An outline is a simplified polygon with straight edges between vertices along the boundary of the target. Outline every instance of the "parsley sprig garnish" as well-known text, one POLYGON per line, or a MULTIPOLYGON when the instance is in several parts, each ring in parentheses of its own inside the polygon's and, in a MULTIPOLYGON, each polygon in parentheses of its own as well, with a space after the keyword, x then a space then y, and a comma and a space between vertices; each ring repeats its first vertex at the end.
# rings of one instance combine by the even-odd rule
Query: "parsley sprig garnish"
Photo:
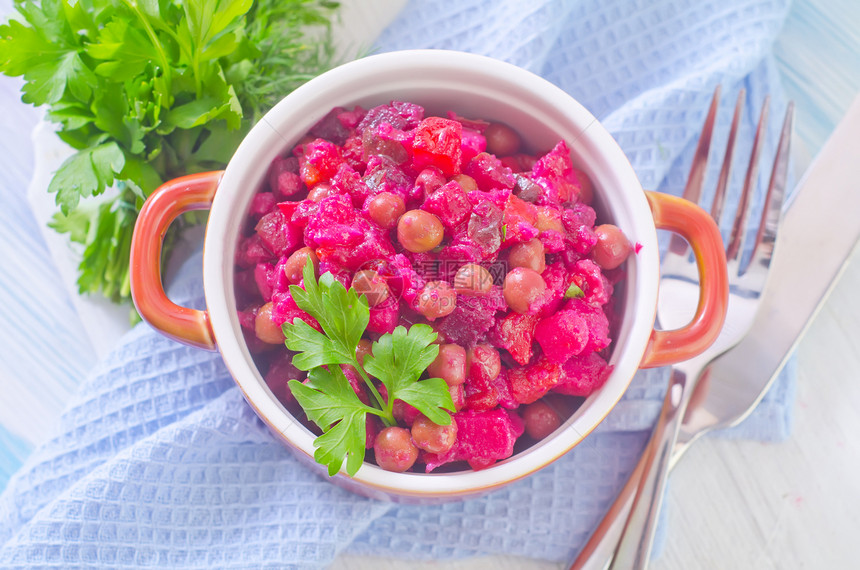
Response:
POLYGON ((369 305, 366 297, 357 293, 354 288, 347 289, 329 273, 324 273, 317 281, 313 272, 313 263, 307 262, 303 271, 303 287, 290 285, 290 292, 297 305, 317 320, 323 332, 319 331, 300 319, 283 325, 286 348, 297 352, 292 363, 298 368, 309 372, 307 382, 289 381, 290 389, 310 420, 316 423, 324 432, 315 441, 315 460, 328 467, 329 475, 337 474, 346 459, 347 473, 351 476, 357 472, 364 459, 367 414, 375 414, 388 426, 397 424, 393 412, 394 401, 399 399, 413 406, 435 423, 446 426, 452 421, 449 412, 455 410, 447 385, 442 378, 418 379, 438 354, 437 335, 428 324, 414 324, 409 329, 399 326, 373 343, 371 353, 364 357, 363 364, 358 361, 356 350, 369 321, 369 305), (349 383, 340 366, 353 366, 360 375, 371 397, 372 405, 363 404, 349 383), (384 385, 387 398, 383 397, 373 379, 384 385))
MULTIPOLYGON (((223 168, 248 130, 270 107, 297 86, 336 63, 330 22, 338 3, 325 0, 16 0, 11 18, 0 26, 0 74, 23 77, 22 101, 47 109, 46 119, 57 125, 57 135, 76 151, 58 168, 47 189, 55 198, 58 209, 50 225, 79 246, 78 286, 80 293, 98 293, 116 302, 129 303, 129 254, 132 231, 142 202, 163 182, 184 174, 223 168)), ((206 219, 200 215, 186 215, 172 228, 164 248, 167 252, 181 228, 206 219)))

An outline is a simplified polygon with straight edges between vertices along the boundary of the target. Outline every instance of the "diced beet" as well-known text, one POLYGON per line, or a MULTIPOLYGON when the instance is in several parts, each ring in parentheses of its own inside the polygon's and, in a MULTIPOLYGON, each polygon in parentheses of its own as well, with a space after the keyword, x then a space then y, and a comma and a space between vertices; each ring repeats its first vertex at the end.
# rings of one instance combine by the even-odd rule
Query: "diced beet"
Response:
POLYGON ((502 227, 503 215, 501 210, 488 200, 484 200, 474 204, 469 220, 467 234, 470 240, 479 247, 483 257, 487 259, 495 255, 501 246, 502 238, 502 227))
MULTIPOLYGON (((503 368, 501 372, 493 382, 493 388, 498 395, 499 406, 511 410, 516 408, 520 405, 513 396, 513 391, 508 377, 509 371, 507 368, 503 368)), ((522 431, 517 436, 521 435, 522 431)))
POLYGON ((417 296, 427 283, 413 268, 409 260, 402 254, 396 254, 387 261, 368 266, 386 279, 393 296, 405 302, 407 306, 411 306, 417 296))
MULTIPOLYGON (((305 228, 310 218, 318 212, 320 206, 318 202, 307 200, 303 200, 298 202, 290 218, 291 223, 300 228, 305 228)), ((282 208, 283 204, 278 204, 279 208, 282 208)))
POLYGON ((413 133, 397 129, 385 122, 373 128, 364 130, 362 134, 362 148, 364 160, 368 162, 372 156, 385 156, 396 164, 401 165, 409 159, 409 153, 404 145, 411 145, 413 133))
POLYGON ((274 266, 274 270, 269 274, 267 283, 273 294, 277 292, 287 292, 291 283, 286 273, 286 264, 290 257, 289 255, 283 255, 274 266))
POLYGON ((273 289, 271 284, 274 279, 275 265, 267 262, 261 262, 256 265, 254 269, 254 275, 256 286, 263 300, 267 302, 271 300, 273 289))
POLYGON ((464 409, 478 410, 484 410, 491 409, 497 406, 507 409, 515 409, 520 405, 513 396, 512 388, 508 377, 509 369, 503 368, 496 377, 489 381, 487 386, 483 390, 470 392, 468 383, 464 385, 464 393, 466 396, 464 404, 464 409))
POLYGON ((584 300, 588 303, 594 305, 603 305, 607 303, 611 297, 613 291, 613 287, 604 276, 599 266, 590 259, 583 259, 575 263, 573 274, 573 281, 585 294, 584 300))
POLYGON ((467 461, 474 470, 489 467, 497 461, 512 456, 519 428, 505 409, 495 409, 487 411, 467 410, 453 414, 452 418, 457 424, 457 440, 453 447, 446 454, 424 454, 423 458, 426 466, 426 471, 430 472, 441 465, 455 461, 467 461))
POLYGON ((498 352, 490 346, 485 344, 479 344, 469 349, 467 361, 467 374, 464 387, 465 391, 467 408, 472 409, 488 410, 497 406, 499 402, 499 392, 494 388, 493 383, 499 375, 501 370, 501 363, 498 352))
POLYGON ((366 430, 365 448, 369 450, 373 448, 376 438, 383 427, 381 419, 371 414, 367 414, 365 422, 366 430))
POLYGON ((338 119, 345 128, 351 131, 357 128, 359 124, 368 111, 359 106, 355 106, 352 110, 344 110, 338 114, 338 119))
POLYGON ((465 401, 464 409, 478 411, 484 411, 491 410, 499 406, 499 394, 490 386, 486 390, 474 392, 470 394, 468 389, 464 385, 465 401))
POLYGON ((252 303, 260 299, 260 294, 255 280, 254 269, 237 269, 234 274, 234 283, 236 291, 237 302, 240 306, 246 304, 252 303))
POLYGON ((370 319, 367 327, 367 331, 380 334, 390 333, 394 331, 399 321, 400 314, 399 301, 393 297, 389 297, 382 303, 369 309, 370 319))
MULTIPOLYGON (((353 208, 350 198, 344 195, 337 195, 322 199, 316 211, 309 216, 304 232, 306 243, 312 246, 336 247, 341 246, 354 246, 362 241, 364 228, 360 226, 358 212, 353 208)), ((362 219, 369 228, 370 223, 362 219)))
POLYGON ((279 257, 293 250, 297 246, 301 239, 300 230, 295 226, 289 220, 280 209, 276 209, 262 217, 255 227, 255 230, 265 248, 275 256, 279 257))
POLYGON ((341 107, 335 107, 328 113, 309 130, 310 134, 318 138, 325 139, 341 147, 350 135, 350 129, 346 128, 339 117, 346 111, 341 107))
POLYGON ((259 192, 253 196, 250 206, 248 214, 252 219, 257 220, 269 212, 275 207, 276 201, 273 192, 259 192))
POLYGON ((496 310, 494 304, 484 302, 481 297, 457 294, 457 303, 452 313, 440 320, 437 330, 452 342, 468 347, 473 345, 486 335, 496 322, 494 317, 496 310))
POLYGON ((365 389, 365 383, 357 371, 351 366, 342 366, 341 368, 350 385, 355 393, 362 402, 367 405, 370 405, 370 399, 365 389))
POLYGON ((363 173, 367 166, 363 153, 363 144, 360 136, 352 136, 346 140, 342 148, 342 156, 345 162, 356 171, 360 173, 363 173))
POLYGON ((424 117, 424 108, 414 103, 402 101, 392 101, 390 105, 399 115, 404 121, 403 126, 391 125, 403 130, 416 128, 424 117))
POLYGON ((465 128, 465 124, 461 134, 461 170, 465 170, 471 160, 476 156, 486 150, 487 143, 484 135, 480 132, 471 128, 465 128))
POLYGON ((542 357, 536 362, 520 368, 510 370, 508 376, 511 386, 513 398, 521 404, 528 404, 532 403, 541 397, 559 382, 561 366, 542 357))
MULTIPOLYGON (((348 271, 336 264, 333 264, 326 260, 320 260, 319 267, 319 274, 321 275, 326 273, 330 273, 334 279, 342 284, 347 289, 351 286, 352 278, 352 272, 348 271)), ((303 280, 298 284, 303 286, 303 280)))
POLYGON ((241 267, 246 269, 255 267, 259 263, 264 261, 271 260, 275 257, 272 253, 264 244, 260 236, 256 233, 242 240, 237 250, 236 259, 236 263, 241 267))
POLYGON ((587 396, 604 385, 613 368, 608 365, 604 359, 595 353, 589 353, 582 356, 572 358, 563 364, 559 383, 553 388, 554 392, 572 396, 587 396))
POLYGON ((288 322, 292 324, 297 317, 302 320, 312 327, 321 332, 323 332, 318 322, 310 315, 298 307, 288 291, 283 293, 277 293, 273 294, 272 303, 273 303, 272 312, 272 319, 278 326, 288 322))
POLYGON ((372 108, 365 115, 356 129, 360 132, 364 132, 364 130, 374 128, 380 124, 387 123, 393 127, 402 130, 414 128, 423 117, 424 111, 422 107, 411 103, 399 102, 394 101, 389 105, 383 105, 372 108))
POLYGON ((579 180, 574 172, 569 149, 564 141, 560 141, 549 153, 537 160, 532 169, 532 175, 536 182, 542 187, 543 192, 536 202, 543 204, 557 205, 576 201, 579 195, 580 187, 579 180))
POLYGON ((398 421, 408 426, 412 426, 415 420, 421 413, 417 408, 399 399, 395 399, 392 410, 395 417, 398 421))
POLYGON ((289 380, 294 380, 303 381, 306 377, 306 373, 296 368, 292 363, 292 353, 284 352, 282 355, 272 361, 264 378, 266 383, 269 388, 280 402, 286 405, 296 401, 288 385, 289 380))
POLYGON ((465 395, 464 388, 462 384, 457 384, 459 385, 449 386, 449 392, 452 398, 454 404, 454 408, 457 412, 461 410, 466 406, 465 399, 465 395))
POLYGON ((302 154, 299 158, 300 169, 299 173, 302 180, 309 188, 328 181, 334 176, 343 160, 339 146, 319 138, 304 145, 302 154))
POLYGON ((350 271, 355 271, 374 260, 390 258, 394 253, 394 249, 385 232, 365 220, 361 227, 363 231, 360 242, 354 245, 340 245, 333 247, 320 247, 315 251, 321 261, 326 260, 350 271))
POLYGON ((528 364, 532 358, 535 327, 538 321, 538 315, 522 314, 511 311, 504 317, 498 321, 490 337, 496 346, 507 350, 518 364, 523 365, 528 364))
POLYGON ((456 181, 452 180, 436 190, 427 197, 420 208, 436 215, 446 228, 451 229, 464 221, 469 215, 471 211, 471 204, 467 195, 456 181))
POLYGON ((543 245, 546 253, 555 253, 563 251, 565 248, 565 236, 561 232, 553 230, 540 231, 538 238, 543 245))
POLYGON ((270 165, 268 173, 268 180, 269 188, 275 197, 276 201, 280 201, 299 192, 302 188, 302 183, 298 173, 298 159, 294 157, 287 157, 277 156, 270 165))
POLYGON ((537 305, 536 310, 541 317, 551 316, 562 304, 564 300, 564 296, 568 289, 573 279, 561 261, 549 264, 541 275, 546 285, 546 290, 537 305))
POLYGON ((445 278, 440 271, 438 259, 435 253, 429 252, 414 253, 408 251, 403 253, 409 260, 414 270, 425 282, 445 280, 445 278))
POLYGON ((525 242, 539 235, 539 231, 535 226, 537 219, 537 213, 535 207, 531 204, 511 194, 505 203, 503 222, 505 227, 503 247, 509 247, 516 243, 525 242))
POLYGON ((370 194, 369 190, 364 183, 360 174, 353 169, 348 163, 342 163, 333 177, 330 182, 332 187, 337 193, 341 193, 349 196, 354 207, 359 208, 370 194))
POLYGON ((401 197, 406 201, 413 189, 413 181, 396 163, 386 156, 375 155, 368 160, 367 167, 362 182, 367 188, 367 196, 373 196, 382 192, 388 192, 401 197))
POLYGON ((515 411, 511 409, 507 411, 510 421, 510 427, 512 435, 516 438, 522 436, 525 430, 525 423, 521 416, 515 411))
POLYGON ((589 333, 587 323, 576 311, 567 310, 557 312, 551 316, 545 318, 538 322, 535 329, 535 338, 542 348, 544 356, 551 362, 560 364, 581 353, 587 345, 589 340, 589 333))
POLYGON ((562 216, 562 220, 566 233, 566 240, 570 248, 583 256, 589 253, 593 248, 597 242, 597 235, 594 230, 596 215, 593 209, 585 204, 577 203, 571 208, 564 209, 562 216))
POLYGON ((484 260, 481 249, 470 240, 466 241, 458 241, 442 248, 439 254, 439 259, 444 262, 446 266, 457 268, 461 265, 467 263, 478 263, 484 260))
POLYGON ((250 310, 243 310, 237 311, 238 319, 241 327, 247 330, 253 331, 255 327, 256 314, 259 308, 260 307, 256 307, 250 310))
POLYGON ((429 117, 421 121, 416 129, 415 138, 412 144, 413 164, 416 169, 420 169, 430 166, 436 166, 447 176, 452 176, 460 173, 460 165, 462 154, 461 146, 462 126, 459 122, 436 117, 429 117))
POLYGON ((609 335, 610 330, 608 317, 601 307, 589 304, 585 299, 577 298, 569 300, 565 307, 566 310, 575 311, 585 322, 588 332, 588 342, 583 352, 597 352, 607 347, 611 342, 609 335))
POLYGON ((423 169, 418 174, 416 178, 413 190, 410 194, 410 196, 422 201, 446 183, 447 179, 440 169, 431 166, 423 169))
POLYGON ((511 170, 502 163, 499 159, 492 155, 485 152, 481 152, 474 157, 468 164, 464 172, 475 180, 479 189, 484 191, 488 191, 496 189, 513 189, 515 185, 516 180, 511 170))
POLYGON ((562 220, 567 231, 571 231, 572 226, 584 226, 593 227, 596 223, 596 213, 594 209, 586 204, 577 203, 572 206, 563 210, 563 215, 562 220))

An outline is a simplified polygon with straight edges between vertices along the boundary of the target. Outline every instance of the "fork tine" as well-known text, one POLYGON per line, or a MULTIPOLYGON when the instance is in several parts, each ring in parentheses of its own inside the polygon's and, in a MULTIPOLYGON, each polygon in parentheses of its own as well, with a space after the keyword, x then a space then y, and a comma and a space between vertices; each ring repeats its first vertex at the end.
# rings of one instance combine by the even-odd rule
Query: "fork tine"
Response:
MULTIPOLYGON (((681 197, 698 204, 702 193, 716 117, 721 91, 721 85, 717 85, 714 91, 711 102, 697 145, 684 191, 681 197)), ((677 234, 673 234, 670 239, 668 252, 676 254, 680 256, 689 253, 689 244, 677 234)))
POLYGON ((745 89, 741 87, 736 103, 728 137, 725 154, 712 204, 711 213, 712 218, 719 224, 725 199, 726 192, 730 177, 736 139, 739 125, 744 105, 745 93, 745 89))
POLYGON ((781 218, 786 191, 789 166, 791 137, 794 117, 794 104, 792 100, 787 107, 778 144, 762 214, 762 218, 756 236, 752 254, 750 264, 757 263, 764 259, 769 259, 773 250, 778 225, 781 218))
POLYGON ((759 121, 753 143, 750 161, 736 213, 733 226, 731 231, 729 244, 726 251, 726 256, 730 264, 735 265, 739 263, 745 239, 747 221, 752 204, 752 196, 757 179, 759 162, 764 139, 770 100, 768 95, 764 100, 759 121))
POLYGON ((682 197, 695 203, 699 202, 704 181, 714 127, 722 87, 718 84, 714 92, 709 110, 705 120, 692 163, 687 182, 682 197))

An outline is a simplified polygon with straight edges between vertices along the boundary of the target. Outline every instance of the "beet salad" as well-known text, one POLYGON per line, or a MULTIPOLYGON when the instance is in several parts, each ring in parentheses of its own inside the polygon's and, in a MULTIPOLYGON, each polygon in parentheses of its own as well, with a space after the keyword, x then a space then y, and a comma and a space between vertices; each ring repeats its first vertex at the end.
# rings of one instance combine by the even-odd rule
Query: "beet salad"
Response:
POLYGON ((266 181, 251 200, 246 228, 237 249, 235 276, 239 316, 249 348, 272 393, 318 436, 316 458, 335 474, 345 460, 351 475, 364 460, 394 471, 484 469, 552 433, 609 375, 608 357, 613 319, 613 283, 617 283, 632 246, 617 226, 598 223, 591 203, 594 190, 585 173, 572 165, 569 148, 563 140, 550 149, 529 149, 508 125, 450 114, 430 117, 416 104, 396 101, 373 108, 333 109, 294 146, 270 164, 266 181))

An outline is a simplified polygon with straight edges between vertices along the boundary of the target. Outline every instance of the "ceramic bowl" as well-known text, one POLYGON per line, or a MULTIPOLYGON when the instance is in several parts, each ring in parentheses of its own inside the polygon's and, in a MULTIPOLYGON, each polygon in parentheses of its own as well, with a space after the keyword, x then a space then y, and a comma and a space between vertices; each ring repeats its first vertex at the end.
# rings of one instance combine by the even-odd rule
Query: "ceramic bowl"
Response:
POLYGON ((132 251, 132 294, 141 316, 158 330, 179 341, 219 352, 248 402, 276 436, 327 478, 324 468, 313 461, 313 435, 272 394, 255 365, 240 328, 234 291, 234 255, 250 200, 265 181, 267 168, 276 155, 290 149, 313 125, 335 106, 369 108, 395 100, 414 102, 424 107, 429 115, 454 111, 462 116, 501 121, 516 129, 532 149, 551 149, 560 138, 570 146, 573 163, 587 173, 595 187, 594 205, 600 223, 614 223, 637 245, 637 253, 627 260, 624 279, 615 289, 620 316, 609 358, 613 371, 603 387, 591 395, 551 436, 485 470, 442 473, 392 473, 366 462, 352 478, 341 472, 331 480, 357 492, 382 499, 409 501, 439 501, 475 495, 511 483, 551 463, 582 441, 605 417, 622 396, 638 368, 670 364, 696 355, 714 341, 723 323, 727 290, 725 262, 719 232, 709 216, 695 205, 674 197, 644 191, 625 155, 611 135, 592 114, 565 92, 530 72, 502 62, 477 55, 436 50, 391 52, 350 62, 312 80, 282 99, 247 135, 223 172, 202 173, 170 181, 155 192, 144 205, 136 226, 132 251), (177 306, 167 299, 161 285, 160 244, 167 226, 179 213, 191 209, 210 209, 205 238, 203 275, 206 309, 201 311, 177 306), (686 327, 673 331, 654 330, 659 277, 658 227, 679 233, 693 245, 700 263, 701 301, 695 318, 686 327))

